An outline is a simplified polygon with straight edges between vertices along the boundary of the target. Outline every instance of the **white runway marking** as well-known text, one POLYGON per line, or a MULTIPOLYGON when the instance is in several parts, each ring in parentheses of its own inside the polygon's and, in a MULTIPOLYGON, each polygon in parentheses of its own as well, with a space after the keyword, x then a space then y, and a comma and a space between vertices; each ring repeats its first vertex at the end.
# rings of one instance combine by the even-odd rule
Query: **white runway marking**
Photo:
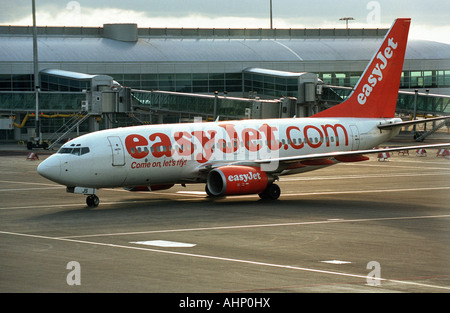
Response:
POLYGON ((379 193, 394 192, 417 191, 443 190, 447 190, 450 189, 450 185, 449 187, 433 187, 413 188, 409 188, 387 189, 382 189, 364 190, 360 190, 338 191, 316 192, 295 193, 287 194, 281 194, 281 197, 286 196, 291 196, 314 195, 325 195, 346 194, 369 193, 379 193))
POLYGON ((440 218, 449 218, 450 215, 436 215, 434 216, 421 216, 403 217, 381 218, 359 219, 333 219, 317 221, 303 222, 281 223, 264 224, 244 225, 221 226, 215 227, 190 228, 178 229, 159 230, 149 231, 133 232, 111 233, 95 234, 87 235, 71 236, 59 237, 62 239, 85 238, 92 237, 132 235, 163 233, 188 232, 191 231, 205 231, 220 230, 241 229, 267 227, 299 226, 304 225, 324 224, 337 223, 344 223, 367 222, 379 221, 402 220, 417 219, 440 218))
MULTIPOLYGON (((285 194, 281 193, 281 202, 283 197, 303 196, 316 195, 326 195, 347 194, 370 193, 402 192, 419 191, 444 190, 449 190, 450 187, 444 186, 442 187, 435 187, 413 188, 387 189, 356 190, 339 191, 307 192, 285 194)), ((85 207, 82 199, 81 199, 79 203, 68 204, 66 203, 62 204, 44 205, 28 206, 6 207, 0 207, 0 210, 28 209, 45 208, 72 207, 78 207, 83 208, 85 207)), ((192 198, 174 199, 174 201, 195 201, 199 199, 206 199, 205 195, 195 193, 193 194, 188 194, 187 192, 182 195, 191 197, 192 198)), ((259 199, 258 195, 239 195, 237 196, 227 196, 227 198, 232 199, 254 198, 259 199)), ((114 202, 101 202, 101 205, 109 205, 130 203, 130 201, 118 201, 114 202)), ((175 194, 173 193, 152 192, 149 194, 169 196, 175 194)), ((149 198, 148 200, 150 203, 153 199, 149 198)))
MULTIPOLYGON (((247 260, 221 257, 172 251, 154 249, 131 246, 120 245, 105 243, 62 238, 57 238, 45 236, 10 232, 0 231, 0 234, 19 236, 41 239, 60 241, 99 246, 142 251, 157 253, 167 254, 213 260, 220 261, 247 264, 268 267, 300 271, 311 272, 321 274, 357 278, 366 281, 367 276, 363 275, 332 271, 322 270, 311 268, 278 264, 247 260)), ((410 281, 403 281, 383 278, 379 278, 380 281, 390 282, 402 284, 414 285, 423 287, 450 290, 450 287, 418 283, 410 281)))
MULTIPOLYGON (((368 174, 364 175, 347 175, 327 176, 297 177, 293 177, 285 176, 280 178, 280 182, 287 181, 299 181, 322 180, 331 180, 354 179, 378 178, 386 178, 387 174, 368 174)), ((388 174, 388 178, 397 177, 410 177, 433 176, 439 176, 446 175, 450 174, 450 172, 437 172, 435 173, 402 173, 394 174, 392 173, 388 174)))
POLYGON ((153 240, 149 241, 143 241, 131 242, 129 243, 137 244, 153 246, 164 247, 192 247, 196 246, 196 244, 192 244, 179 242, 168 241, 162 240, 153 240))
POLYGON ((61 186, 58 186, 54 187, 43 187, 25 188, 16 188, 4 189, 0 189, 0 192, 4 192, 19 191, 39 190, 50 189, 64 189, 67 187, 61 186))
POLYGON ((330 260, 328 261, 321 261, 319 262, 330 264, 340 265, 343 264, 348 264, 353 263, 349 261, 335 260, 330 260))
MULTIPOLYGON (((420 165, 426 165, 420 168, 422 170, 442 170, 447 168, 441 167, 428 167, 428 165, 433 165, 446 164, 450 165, 450 161, 449 163, 429 163, 421 162, 420 161, 420 165)), ((394 165, 392 165, 391 161, 389 165, 383 168, 404 168, 416 170, 418 165, 414 166, 394 165)), ((356 166, 375 167, 380 167, 383 165, 379 164, 343 164, 341 165, 348 166, 356 166)), ((413 162, 415 163, 419 163, 419 162, 413 162)), ((382 163, 384 162, 380 162, 378 163, 382 163)), ((411 163, 413 163, 412 160, 411 163)))
POLYGON ((0 183, 14 184, 31 185, 47 186, 51 186, 55 187, 60 186, 60 187, 62 186, 57 184, 41 183, 26 182, 20 181, 10 181, 0 180, 0 183))

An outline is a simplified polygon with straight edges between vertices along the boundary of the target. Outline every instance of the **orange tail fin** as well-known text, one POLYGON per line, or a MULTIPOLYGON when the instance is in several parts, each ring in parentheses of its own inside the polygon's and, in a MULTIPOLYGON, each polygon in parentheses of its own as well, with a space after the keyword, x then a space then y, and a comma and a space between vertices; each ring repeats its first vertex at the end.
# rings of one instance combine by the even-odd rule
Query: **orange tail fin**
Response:
POLYGON ((359 80, 349 98, 345 101, 333 107, 313 115, 313 117, 350 117, 373 118, 387 118, 394 117, 406 48, 409 29, 411 19, 407 18, 398 18, 393 24, 384 39, 379 49, 375 54, 359 80))

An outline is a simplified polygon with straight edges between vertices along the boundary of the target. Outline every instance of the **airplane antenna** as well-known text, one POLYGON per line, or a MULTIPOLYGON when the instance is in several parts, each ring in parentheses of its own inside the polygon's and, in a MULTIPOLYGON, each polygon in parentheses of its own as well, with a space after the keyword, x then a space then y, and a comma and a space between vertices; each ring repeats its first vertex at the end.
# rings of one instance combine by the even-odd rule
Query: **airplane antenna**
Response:
POLYGON ((219 122, 219 117, 221 116, 217 116, 216 120, 215 121, 216 123, 219 122))

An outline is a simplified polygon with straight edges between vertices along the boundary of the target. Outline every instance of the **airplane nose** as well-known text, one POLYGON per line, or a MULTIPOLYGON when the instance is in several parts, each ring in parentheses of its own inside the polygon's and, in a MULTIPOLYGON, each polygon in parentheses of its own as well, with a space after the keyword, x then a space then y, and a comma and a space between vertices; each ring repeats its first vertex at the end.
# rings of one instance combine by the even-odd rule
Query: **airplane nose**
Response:
POLYGON ((41 162, 37 168, 37 172, 42 176, 48 179, 56 182, 60 179, 61 173, 61 163, 57 155, 52 155, 42 162, 41 162))

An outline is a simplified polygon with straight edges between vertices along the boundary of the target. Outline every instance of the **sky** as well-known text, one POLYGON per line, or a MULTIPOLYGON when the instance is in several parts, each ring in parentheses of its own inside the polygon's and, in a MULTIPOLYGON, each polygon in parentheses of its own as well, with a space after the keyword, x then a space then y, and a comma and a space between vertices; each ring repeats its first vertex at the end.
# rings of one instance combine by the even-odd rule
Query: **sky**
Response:
MULTIPOLYGON (((270 28, 270 0, 112 0, 82 0, 74 1, 36 0, 37 26, 102 26, 107 23, 137 23, 138 27, 199 28, 270 28)), ((450 44, 450 0, 322 0, 318 1, 306 0, 272 0, 273 28, 345 28, 345 22, 338 19, 349 16, 355 19, 349 22, 349 28, 389 28, 397 17, 412 17, 410 38, 438 41, 450 44)), ((2 9, 0 13, 0 25, 32 25, 32 0, 0 0, 2 9)))

